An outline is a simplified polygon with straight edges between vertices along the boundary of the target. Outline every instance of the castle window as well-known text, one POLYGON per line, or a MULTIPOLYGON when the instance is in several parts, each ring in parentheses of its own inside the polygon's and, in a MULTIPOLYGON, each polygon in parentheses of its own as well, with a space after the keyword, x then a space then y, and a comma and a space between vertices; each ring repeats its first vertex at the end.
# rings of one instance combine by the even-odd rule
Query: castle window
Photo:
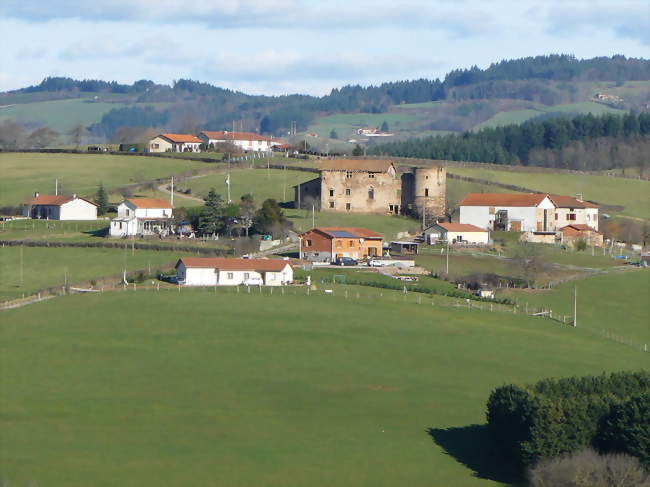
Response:
POLYGON ((334 208, 335 206, 335 205, 334 201, 329 201, 329 208, 334 208))
POLYGON ((427 188, 425 188, 425 197, 428 197, 429 195, 429 189, 427 188))
POLYGON ((351 171, 347 171, 346 174, 346 178, 352 178, 353 174, 351 171))
POLYGON ((425 179, 427 179, 428 181, 429 177, 428 174, 427 176, 426 174, 425 179))
POLYGON ((370 187, 368 191, 368 199, 373 200, 374 200, 374 188, 370 187))
POLYGON ((330 188, 329 191, 329 196, 332 197, 334 196, 334 189, 330 188))
POLYGON ((375 173, 368 173, 368 177, 371 178, 375 178, 375 173))
POLYGON ((345 195, 347 196, 351 196, 351 189, 349 188, 348 187, 345 191, 345 195))
POLYGON ((348 212, 351 208, 351 204, 350 203, 346 203, 346 209, 348 212))

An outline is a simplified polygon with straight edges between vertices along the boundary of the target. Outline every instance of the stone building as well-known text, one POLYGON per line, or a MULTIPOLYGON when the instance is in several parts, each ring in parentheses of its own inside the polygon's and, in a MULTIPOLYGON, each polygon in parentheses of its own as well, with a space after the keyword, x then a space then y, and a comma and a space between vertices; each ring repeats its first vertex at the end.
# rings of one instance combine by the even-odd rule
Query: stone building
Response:
POLYGON ((391 160, 365 159, 331 159, 321 162, 319 169, 320 177, 295 186, 295 203, 297 207, 309 207, 313 205, 323 211, 382 214, 396 214, 415 216, 429 222, 434 222, 436 217, 444 216, 445 210, 446 180, 446 171, 445 166, 396 168, 391 160))

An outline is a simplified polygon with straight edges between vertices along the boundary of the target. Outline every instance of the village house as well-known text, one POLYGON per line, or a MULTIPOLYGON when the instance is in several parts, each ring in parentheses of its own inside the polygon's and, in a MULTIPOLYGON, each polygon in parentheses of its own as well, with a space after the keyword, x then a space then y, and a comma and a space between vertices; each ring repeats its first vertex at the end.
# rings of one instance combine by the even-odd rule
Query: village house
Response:
POLYGON ((598 206, 574 197, 544 194, 471 193, 459 203, 460 215, 460 223, 474 225, 487 230, 495 230, 525 232, 537 232, 554 233, 567 224, 579 223, 588 225, 598 231, 598 206))
POLYGON ((34 219, 65 220, 97 220, 97 205, 88 200, 81 198, 76 195, 69 196, 59 195, 41 195, 37 191, 32 198, 22 204, 22 215, 34 219))
POLYGON ((382 256, 383 244, 383 235, 365 228, 325 227, 317 227, 299 235, 300 241, 300 258, 314 262, 324 262, 331 263, 342 257, 347 257, 357 260, 363 260, 369 258, 382 256))
POLYGON ((218 144, 227 143, 232 144, 245 152, 258 152, 271 151, 273 147, 283 144, 281 140, 261 135, 255 133, 245 132, 213 131, 202 131, 198 136, 205 145, 212 148, 218 144))
POLYGON ((252 285, 279 286, 293 283, 293 267, 287 261, 279 259, 251 259, 229 258, 208 258, 184 257, 179 259, 175 267, 177 274, 178 282, 188 286, 223 286, 252 285))
POLYGON ((424 231, 425 242, 431 245, 435 244, 441 241, 451 244, 475 244, 484 245, 489 243, 489 231, 471 224, 453 223, 436 223, 424 231))
POLYGON ((603 246, 603 235, 593 228, 584 224, 570 224, 561 228, 562 242, 573 247, 578 241, 583 240, 587 245, 601 247, 603 246))
POLYGON ((144 236, 151 236, 155 235, 164 236, 168 235, 171 230, 172 210, 172 206, 168 201, 154 198, 130 198, 124 200, 117 208, 118 216, 111 220, 109 235, 113 237, 144 236))
POLYGON ((148 142, 148 152, 200 152, 201 148, 202 140, 191 134, 181 134, 165 133, 155 137, 148 142))
POLYGON ((399 173, 391 160, 367 159, 329 159, 321 162, 319 169, 320 177, 295 186, 295 207, 309 207, 313 205, 323 211, 383 214, 407 214, 416 216, 426 221, 435 221, 436 217, 443 216, 445 211, 446 169, 441 164, 432 167, 402 168, 399 173))

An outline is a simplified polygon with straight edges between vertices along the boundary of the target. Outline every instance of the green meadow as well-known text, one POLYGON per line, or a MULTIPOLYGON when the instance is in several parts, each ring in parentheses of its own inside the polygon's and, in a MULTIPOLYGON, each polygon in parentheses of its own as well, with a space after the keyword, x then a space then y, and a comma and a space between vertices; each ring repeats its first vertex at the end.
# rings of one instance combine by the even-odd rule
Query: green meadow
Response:
POLYGON ((5 485, 92 486, 171 486, 203 485, 246 486, 431 486, 462 487, 515 485, 490 461, 485 434, 485 403, 491 390, 506 383, 528 383, 544 378, 649 368, 648 355, 583 330, 517 314, 420 305, 409 295, 400 300, 330 296, 317 291, 307 296, 304 288, 286 288, 286 295, 218 289, 143 290, 62 297, 0 314, 0 424, 0 476, 5 485))

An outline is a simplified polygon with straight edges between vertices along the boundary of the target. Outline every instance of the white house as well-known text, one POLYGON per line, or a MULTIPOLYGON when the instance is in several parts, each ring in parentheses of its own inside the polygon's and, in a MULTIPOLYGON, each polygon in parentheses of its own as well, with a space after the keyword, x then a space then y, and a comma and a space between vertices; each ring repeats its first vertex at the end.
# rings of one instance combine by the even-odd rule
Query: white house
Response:
POLYGON ((37 191, 31 199, 23 203, 22 208, 22 216, 38 219, 65 220, 97 220, 97 205, 87 200, 76 195, 69 196, 55 195, 40 195, 37 191))
POLYGON ((148 152, 200 152, 200 147, 203 141, 191 134, 178 134, 166 133, 164 134, 160 134, 149 141, 148 146, 148 152))
POLYGON ((250 259, 228 258, 206 258, 182 257, 176 264, 177 279, 182 283, 189 286, 234 286, 242 284, 258 284, 268 286, 280 286, 293 282, 293 268, 287 261, 278 259, 250 259))
POLYGON ((244 132, 214 131, 203 131, 199 134, 199 138, 208 146, 211 144, 216 145, 222 143, 229 143, 234 145, 246 152, 271 151, 273 147, 284 143, 280 140, 254 133, 244 132))
POLYGON ((432 245, 440 241, 448 242, 451 244, 461 243, 476 244, 489 244, 489 231, 471 224, 453 223, 436 223, 425 230, 425 240, 428 244, 432 245))
POLYGON ((111 237, 144 236, 157 235, 167 236, 171 228, 172 210, 172 206, 168 201, 154 198, 130 198, 124 200, 117 208, 118 216, 111 220, 110 231, 109 233, 111 237))
POLYGON ((598 206, 579 197, 545 194, 470 193, 459 203, 460 213, 459 223, 470 224, 486 229, 540 233, 555 233, 568 224, 586 224, 598 231, 598 206))

